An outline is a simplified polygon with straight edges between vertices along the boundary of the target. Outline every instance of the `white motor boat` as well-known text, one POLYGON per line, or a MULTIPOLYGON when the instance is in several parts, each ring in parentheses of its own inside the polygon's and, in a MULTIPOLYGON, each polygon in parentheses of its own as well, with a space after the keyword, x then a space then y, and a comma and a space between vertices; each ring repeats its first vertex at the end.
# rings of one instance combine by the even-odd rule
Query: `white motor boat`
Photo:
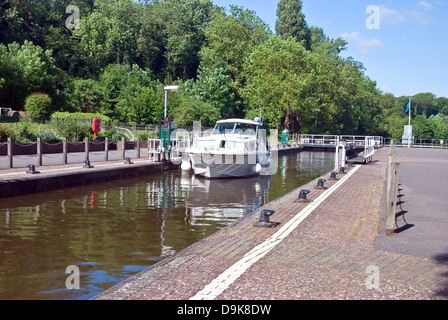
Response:
POLYGON ((195 174, 209 178, 227 178, 244 177, 258 175, 271 175, 272 163, 271 156, 266 137, 266 131, 258 117, 254 120, 236 119, 219 120, 216 124, 211 134, 194 139, 192 147, 184 151, 185 157, 182 163, 182 170, 188 170, 193 169, 195 174))

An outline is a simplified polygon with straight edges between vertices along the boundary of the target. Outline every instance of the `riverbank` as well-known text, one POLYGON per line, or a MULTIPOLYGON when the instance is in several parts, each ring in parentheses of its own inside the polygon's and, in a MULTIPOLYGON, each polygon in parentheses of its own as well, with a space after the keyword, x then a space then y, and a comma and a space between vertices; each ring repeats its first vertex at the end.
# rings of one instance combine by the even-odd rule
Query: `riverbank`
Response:
POLYGON ((36 174, 27 173, 28 169, 12 169, 0 171, 0 197, 8 197, 58 189, 74 187, 84 185, 111 181, 130 178, 176 168, 176 166, 168 162, 162 163, 152 163, 142 159, 132 160, 132 164, 125 164, 123 160, 119 161, 99 162, 92 163, 90 168, 85 168, 83 164, 79 164, 39 167, 35 167, 36 174))

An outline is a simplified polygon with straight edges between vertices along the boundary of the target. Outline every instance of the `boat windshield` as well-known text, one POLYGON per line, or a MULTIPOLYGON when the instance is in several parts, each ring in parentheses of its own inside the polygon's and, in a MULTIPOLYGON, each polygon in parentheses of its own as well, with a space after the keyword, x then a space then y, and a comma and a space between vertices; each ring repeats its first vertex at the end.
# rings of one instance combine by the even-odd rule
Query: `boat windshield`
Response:
POLYGON ((244 123, 236 123, 236 127, 234 123, 229 123, 227 124, 217 124, 214 129, 213 132, 214 135, 225 134, 223 133, 230 134, 234 133, 252 136, 256 136, 256 131, 257 127, 258 126, 244 123))
POLYGON ((228 124, 217 124, 214 129, 212 134, 217 135, 223 134, 226 133, 232 133, 234 130, 234 126, 235 124, 230 123, 228 124))

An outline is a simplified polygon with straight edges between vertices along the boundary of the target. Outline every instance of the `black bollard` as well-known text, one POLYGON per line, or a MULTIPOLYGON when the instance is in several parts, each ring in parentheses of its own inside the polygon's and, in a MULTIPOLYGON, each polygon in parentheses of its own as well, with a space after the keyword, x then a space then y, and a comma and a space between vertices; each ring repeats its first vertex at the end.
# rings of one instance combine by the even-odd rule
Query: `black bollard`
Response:
POLYGON ((332 172, 330 176, 329 180, 338 180, 336 176, 337 176, 338 173, 334 172, 332 172))
POLYGON ((134 163, 130 161, 132 160, 128 157, 126 157, 125 165, 126 164, 132 164, 134 163))
POLYGON ((309 190, 301 190, 299 194, 298 200, 297 198, 294 202, 297 203, 307 203, 311 201, 307 199, 307 194, 311 193, 310 192, 309 190))
POLYGON ((93 168, 93 165, 92 167, 89 160, 85 160, 85 166, 84 164, 83 168, 93 168))
POLYGON ((253 227, 260 228, 272 228, 280 224, 280 223, 270 221, 270 217, 276 212, 273 210, 264 209, 263 211, 262 209, 260 216, 259 221, 254 224, 253 227))
POLYGON ((26 166, 30 169, 27 171, 25 172, 31 174, 35 174, 39 173, 39 172, 35 170, 35 165, 31 164, 26 166))
POLYGON ((314 188, 317 189, 328 189, 328 188, 324 186, 324 183, 327 181, 324 179, 319 179, 316 187, 314 188))
POLYGON ((339 173, 340 174, 346 174, 345 171, 346 168, 345 167, 341 167, 339 173))

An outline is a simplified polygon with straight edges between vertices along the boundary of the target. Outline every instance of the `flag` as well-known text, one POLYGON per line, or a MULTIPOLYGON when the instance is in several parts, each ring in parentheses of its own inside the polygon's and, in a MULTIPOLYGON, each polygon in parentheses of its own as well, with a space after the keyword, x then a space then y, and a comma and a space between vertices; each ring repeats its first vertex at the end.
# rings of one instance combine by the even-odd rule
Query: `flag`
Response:
POLYGON ((408 113, 410 109, 410 102, 409 102, 405 105, 404 109, 405 107, 405 113, 408 113))

